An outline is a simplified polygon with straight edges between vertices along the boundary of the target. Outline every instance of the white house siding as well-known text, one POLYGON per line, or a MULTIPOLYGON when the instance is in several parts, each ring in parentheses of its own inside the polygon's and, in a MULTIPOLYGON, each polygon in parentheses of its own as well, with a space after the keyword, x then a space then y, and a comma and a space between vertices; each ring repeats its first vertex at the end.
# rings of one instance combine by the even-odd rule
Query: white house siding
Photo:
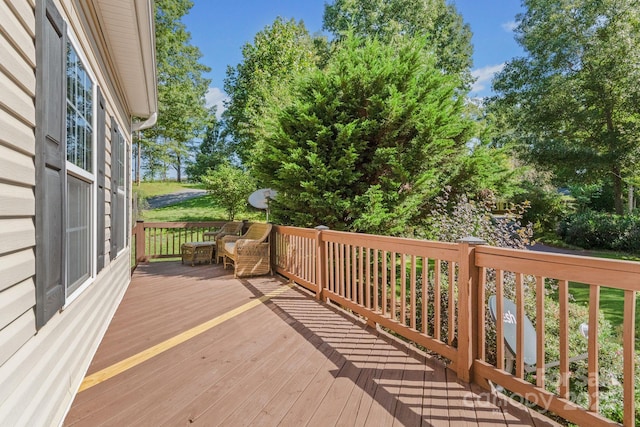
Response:
POLYGON ((23 425, 27 426, 56 425, 62 422, 101 339, 130 281, 130 252, 127 247, 115 261, 109 259, 111 217, 110 117, 114 116, 128 144, 132 141, 129 129, 130 120, 117 83, 112 81, 115 74, 109 65, 112 61, 102 58, 104 42, 94 37, 89 28, 99 28, 94 18, 76 9, 76 5, 88 3, 68 0, 54 1, 87 60, 87 66, 95 76, 106 102, 105 229, 105 265, 91 285, 36 332, 35 314, 35 200, 34 191, 36 173, 34 163, 36 148, 35 130, 36 124, 35 98, 36 94, 35 0, 0 0, 0 131, 0 426, 23 425))
POLYGON ((35 82, 34 9, 24 1, 14 0, 7 3, 0 1, 0 15, 4 17, 0 22, 0 58, 2 62, 0 69, 0 144, 0 314, 0 363, 6 362, 35 332, 35 316, 33 310, 35 302, 35 290, 33 278, 35 271, 34 247, 35 243, 35 229, 33 219, 35 212, 35 199, 34 195, 35 175, 34 159, 35 151, 35 82))

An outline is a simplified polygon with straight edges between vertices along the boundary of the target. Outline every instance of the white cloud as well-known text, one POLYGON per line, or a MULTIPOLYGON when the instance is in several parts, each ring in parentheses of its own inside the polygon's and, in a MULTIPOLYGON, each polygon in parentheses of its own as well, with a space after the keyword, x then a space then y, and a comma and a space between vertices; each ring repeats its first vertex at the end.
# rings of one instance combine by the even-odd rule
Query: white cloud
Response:
POLYGON ((514 21, 509 21, 504 23, 500 26, 502 27, 504 31, 511 33, 512 32, 517 28, 518 24, 514 21))
POLYGON ((471 88, 471 92, 480 92, 486 89, 488 84, 490 83, 496 73, 500 72, 504 67, 506 63, 501 63, 501 64, 486 66, 472 71, 472 75, 476 80, 471 88))
POLYGON ((217 106, 216 116, 219 119, 225 110, 224 101, 228 98, 226 94, 220 89, 216 87, 210 87, 207 92, 205 96, 206 104, 207 108, 208 108, 214 105, 217 106))

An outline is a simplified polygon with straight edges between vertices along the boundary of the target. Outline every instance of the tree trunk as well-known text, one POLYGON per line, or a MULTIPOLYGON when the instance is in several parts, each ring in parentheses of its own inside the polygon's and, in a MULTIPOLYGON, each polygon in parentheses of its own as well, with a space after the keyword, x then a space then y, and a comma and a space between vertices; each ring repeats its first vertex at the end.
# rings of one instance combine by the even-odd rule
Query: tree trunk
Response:
POLYGON ((177 181, 179 183, 181 183, 181 156, 177 155, 179 156, 176 156, 176 163, 177 181))
POLYGON ((624 207, 622 191, 622 180, 618 166, 614 166, 612 171, 613 179, 614 201, 615 213, 619 215, 624 215, 624 207))

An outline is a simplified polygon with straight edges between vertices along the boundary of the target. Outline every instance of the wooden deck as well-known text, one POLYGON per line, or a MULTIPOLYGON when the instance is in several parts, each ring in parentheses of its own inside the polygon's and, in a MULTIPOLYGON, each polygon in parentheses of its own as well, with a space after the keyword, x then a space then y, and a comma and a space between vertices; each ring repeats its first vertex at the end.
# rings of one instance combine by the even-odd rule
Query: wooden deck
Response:
POLYGON ((171 261, 138 266, 128 290, 91 364, 84 387, 77 395, 65 421, 68 426, 128 425, 143 426, 219 425, 284 426, 353 426, 544 425, 549 420, 517 404, 508 403, 476 387, 458 383, 455 375, 437 362, 352 319, 348 315, 320 303, 296 287, 291 288, 278 276, 270 276, 248 279, 234 279, 230 270, 224 271, 220 265, 187 266, 171 261))

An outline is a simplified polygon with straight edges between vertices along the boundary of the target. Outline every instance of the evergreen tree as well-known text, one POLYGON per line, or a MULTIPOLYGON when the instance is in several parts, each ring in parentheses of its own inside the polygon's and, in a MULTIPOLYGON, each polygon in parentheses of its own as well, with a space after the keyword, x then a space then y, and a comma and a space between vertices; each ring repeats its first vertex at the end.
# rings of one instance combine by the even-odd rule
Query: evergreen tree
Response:
POLYGON ((300 81, 293 104, 282 112, 267 142, 254 160, 255 172, 260 180, 280 192, 272 204, 274 221, 306 227, 322 224, 338 229, 384 234, 398 234, 426 213, 427 204, 449 180, 449 172, 463 151, 472 124, 463 114, 464 99, 457 94, 457 77, 443 74, 423 51, 424 39, 402 40, 389 43, 349 36, 340 43, 323 71, 316 71, 300 81))

